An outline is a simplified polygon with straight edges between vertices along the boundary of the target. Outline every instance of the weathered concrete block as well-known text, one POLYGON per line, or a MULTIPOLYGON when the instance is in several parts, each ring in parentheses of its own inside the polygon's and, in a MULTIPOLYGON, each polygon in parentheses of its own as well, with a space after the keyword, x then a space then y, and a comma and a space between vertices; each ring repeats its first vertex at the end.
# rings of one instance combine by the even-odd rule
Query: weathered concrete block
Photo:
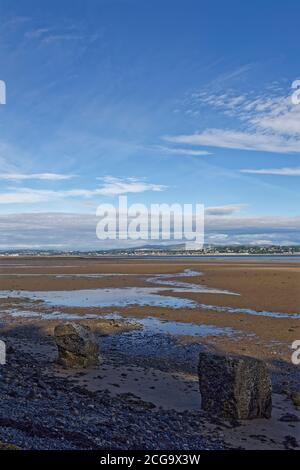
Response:
POLYGON ((99 349, 95 337, 90 328, 74 322, 68 322, 57 325, 54 331, 55 341, 59 352, 58 362, 66 367, 75 368, 85 368, 98 364, 99 349))
POLYGON ((272 389, 271 380, 266 366, 264 362, 257 359, 244 356, 237 356, 223 355, 206 352, 200 353, 198 372, 199 376, 200 391, 202 398, 202 409, 215 415, 227 419, 241 419, 270 418, 272 409, 272 389))

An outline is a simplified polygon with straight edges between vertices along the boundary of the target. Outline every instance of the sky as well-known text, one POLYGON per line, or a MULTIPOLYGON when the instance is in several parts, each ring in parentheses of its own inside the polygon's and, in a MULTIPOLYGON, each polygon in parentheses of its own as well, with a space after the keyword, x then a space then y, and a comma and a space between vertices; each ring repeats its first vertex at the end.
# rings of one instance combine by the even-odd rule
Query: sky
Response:
POLYGON ((300 66, 298 45, 300 4, 293 0, 255 0, 248 2, 232 0, 72 0, 33 1, 0 0, 0 79, 6 86, 6 104, 0 104, 0 249, 14 248, 103 249, 109 246, 96 239, 96 208, 101 203, 117 204, 119 195, 127 195, 129 203, 205 204, 206 226, 205 239, 206 243, 263 245, 274 244, 300 244, 300 104, 293 102, 293 82, 300 79, 300 66))

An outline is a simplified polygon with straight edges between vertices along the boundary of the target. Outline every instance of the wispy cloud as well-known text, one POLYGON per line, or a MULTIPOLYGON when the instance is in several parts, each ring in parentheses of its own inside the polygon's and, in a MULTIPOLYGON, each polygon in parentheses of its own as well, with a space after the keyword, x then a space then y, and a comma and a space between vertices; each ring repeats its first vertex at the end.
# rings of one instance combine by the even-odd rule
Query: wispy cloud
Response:
POLYGON ((26 16, 13 16, 5 22, 2 23, 2 27, 4 28, 8 28, 13 29, 25 23, 30 22, 31 18, 26 16))
POLYGON ((300 153, 300 107, 293 104, 291 99, 292 89, 287 93, 277 89, 257 95, 252 93, 246 94, 237 94, 232 91, 217 94, 203 91, 193 93, 189 99, 185 100, 184 105, 190 115, 198 114, 203 107, 211 107, 227 116, 238 120, 236 127, 232 129, 226 128, 210 128, 191 134, 181 134, 162 137, 165 141, 180 144, 211 147, 280 153, 300 153))
POLYGON ((75 175, 68 174, 46 173, 35 173, 31 174, 17 173, 3 173, 5 174, 0 174, 0 179, 5 180, 15 181, 36 180, 55 181, 59 181, 72 179, 75 175))
POLYGON ((167 189, 167 187, 163 185, 148 183, 146 181, 135 178, 131 178, 123 179, 110 176, 102 177, 97 179, 101 180, 104 183, 102 187, 97 190, 97 194, 109 196, 119 195, 129 193, 141 193, 147 191, 161 192, 167 189))
POLYGON ((103 177, 98 179, 104 182, 101 186, 93 189, 77 188, 65 190, 59 190, 37 189, 23 187, 21 188, 12 188, 4 192, 0 192, 0 204, 34 204, 38 203, 56 201, 67 198, 91 198, 99 196, 116 196, 129 193, 142 193, 148 191, 153 191, 155 192, 167 190, 167 186, 149 183, 145 181, 134 178, 123 179, 110 176, 103 177))
POLYGON ((186 148, 182 148, 170 147, 159 145, 155 146, 154 145, 154 150, 167 154, 172 155, 195 156, 202 156, 211 155, 211 152, 204 150, 186 148))
POLYGON ((38 41, 43 44, 48 44, 64 42, 71 41, 82 41, 91 43, 98 39, 101 35, 97 33, 90 34, 90 31, 81 24, 65 23, 60 25, 56 25, 56 27, 45 25, 35 28, 27 30, 24 35, 26 39, 35 41, 38 41))
POLYGON ((300 176, 300 167, 290 168, 287 167, 283 168, 279 168, 259 169, 244 169, 240 170, 241 173, 254 174, 270 175, 291 176, 300 176))
POLYGON ((187 144, 195 146, 205 146, 221 148, 236 149, 255 151, 262 151, 280 153, 300 153, 300 139, 287 138, 283 136, 272 134, 257 132, 243 132, 231 130, 215 129, 208 129, 201 133, 171 136, 166 136, 162 138, 169 142, 183 144, 187 144))
POLYGON ((48 202, 51 200, 60 198, 58 192, 42 190, 36 190, 28 188, 21 188, 23 189, 18 189, 14 191, 12 190, 5 192, 0 193, 0 204, 33 204, 43 202, 48 202))
POLYGON ((52 29, 50 28, 42 27, 44 28, 39 28, 27 31, 25 34, 25 38, 30 39, 39 39, 45 36, 49 33, 50 33, 52 29))
POLYGON ((60 34, 54 34, 45 36, 42 40, 42 42, 46 44, 50 44, 65 41, 74 41, 83 40, 86 38, 82 35, 78 34, 74 33, 75 34, 69 33, 64 33, 60 34))

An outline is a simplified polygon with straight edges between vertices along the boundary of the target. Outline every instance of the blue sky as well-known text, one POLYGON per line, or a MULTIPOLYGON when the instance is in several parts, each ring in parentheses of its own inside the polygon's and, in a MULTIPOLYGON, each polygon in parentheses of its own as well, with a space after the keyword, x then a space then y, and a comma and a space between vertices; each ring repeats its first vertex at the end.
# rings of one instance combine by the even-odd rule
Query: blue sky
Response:
POLYGON ((251 1, 147 0, 32 1, 0 0, 0 77, 7 85, 7 104, 0 106, 0 247, 58 246, 67 247, 99 247, 94 232, 93 219, 98 203, 115 202, 118 195, 127 194, 130 202, 155 203, 204 203, 207 209, 207 243, 300 243, 299 189, 300 169, 300 106, 292 103, 292 82, 300 78, 300 66, 297 49, 300 7, 295 1, 276 2, 269 0, 251 1), (62 232, 55 242, 58 221, 62 232))

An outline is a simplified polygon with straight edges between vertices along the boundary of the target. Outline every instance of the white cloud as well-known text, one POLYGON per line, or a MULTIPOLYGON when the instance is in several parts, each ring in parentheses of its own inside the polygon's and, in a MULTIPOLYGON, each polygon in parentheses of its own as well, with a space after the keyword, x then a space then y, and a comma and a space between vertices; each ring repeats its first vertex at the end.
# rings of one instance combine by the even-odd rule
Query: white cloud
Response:
POLYGON ((82 35, 78 34, 67 33, 63 33, 61 34, 57 34, 49 35, 43 38, 42 42, 46 44, 50 44, 59 42, 68 41, 78 41, 83 40, 86 38, 82 35))
POLYGON ((258 240, 254 240, 250 242, 250 245, 255 246, 270 245, 272 244, 272 240, 256 239, 258 240))
POLYGON ((274 117, 266 116, 261 117, 253 119, 253 123, 262 128, 271 130, 278 133, 283 134, 296 135, 300 136, 300 111, 297 106, 297 109, 291 110, 281 114, 282 115, 274 117))
POLYGON ((206 238, 208 238, 208 240, 215 242, 219 242, 224 241, 228 239, 228 235, 226 234, 212 234, 214 235, 210 235, 206 238))
POLYGON ((0 174, 0 179, 5 180, 15 181, 36 180, 58 181, 66 180, 70 179, 74 177, 74 175, 50 173, 22 174, 24 173, 3 173, 5 174, 0 174))
POLYGON ((234 213, 238 212, 246 206, 247 205, 241 204, 237 204, 233 205, 227 205, 211 207, 207 207, 205 210, 205 214, 207 215, 220 216, 230 215, 234 213))
POLYGON ((104 181, 104 184, 98 188, 92 189, 86 189, 78 188, 67 190, 52 190, 25 188, 13 188, 8 191, 0 193, 0 204, 31 204, 55 201, 66 198, 91 198, 99 196, 115 196, 128 193, 141 193, 147 191, 163 191, 168 187, 161 185, 148 183, 144 181, 134 178, 122 179, 108 176, 103 178, 98 178, 104 181))
POLYGON ((124 194, 129 193, 141 193, 147 191, 161 192, 167 189, 167 187, 163 185, 148 183, 146 181, 135 178, 131 178, 123 179, 109 176, 98 178, 98 179, 104 182, 103 186, 96 190, 96 194, 108 196, 112 196, 124 194))
POLYGON ((66 196, 66 192, 59 191, 37 190, 29 188, 19 188, 21 189, 12 190, 5 192, 0 193, 0 204, 33 204, 37 203, 46 202, 59 199, 66 196))
POLYGON ((68 23, 64 22, 64 24, 57 24, 55 27, 46 25, 42 27, 34 29, 31 29, 25 32, 25 37, 30 40, 36 40, 43 44, 47 44, 46 45, 72 41, 77 42, 91 43, 101 37, 101 33, 90 33, 89 29, 82 25, 69 22, 68 23))
POLYGON ((300 153, 300 105, 294 105, 291 98, 292 90, 284 93, 277 87, 271 87, 267 92, 256 95, 252 93, 244 94, 236 94, 232 91, 219 93, 203 91, 193 93, 183 104, 186 114, 198 116, 203 107, 211 107, 227 116, 238 119, 236 127, 232 129, 224 128, 210 128, 191 134, 167 136, 163 140, 173 143, 200 146, 281 153, 300 153))
MULTIPOLYGON (((98 219, 95 215, 72 213, 29 213, 27 214, 18 214, 0 215, 1 247, 34 248, 48 247, 67 249, 107 249, 110 242, 101 242, 96 238, 95 229, 98 219)), ((208 216, 206 222, 206 230, 205 235, 208 242, 219 244, 257 244, 269 242, 273 244, 300 244, 300 217, 240 217, 208 216)), ((114 245, 109 247, 118 247, 143 245, 146 241, 123 241, 116 240, 114 245)))
POLYGON ((284 167, 286 168, 279 168, 259 169, 244 169, 240 170, 241 173, 254 174, 271 175, 292 176, 300 176, 300 167, 292 168, 284 167))
POLYGON ((25 33, 25 37, 29 39, 38 39, 50 32, 51 32, 51 28, 39 28, 32 30, 28 31, 25 33))
POLYGON ((244 217, 208 216, 206 219, 206 229, 211 230, 221 230, 223 234, 227 230, 238 232, 237 231, 249 232, 250 229, 259 232, 268 230, 271 231, 281 230, 286 231, 290 230, 295 231, 300 231, 300 216, 291 217, 275 216, 253 217, 244 217))
POLYGON ((280 153, 296 153, 300 152, 300 139, 296 138, 288 138, 280 135, 257 132, 247 132, 219 129, 208 129, 201 133, 171 136, 165 136, 164 140, 174 143, 215 147, 233 149, 237 149, 255 151, 262 151, 280 153))
POLYGON ((211 155, 211 152, 204 150, 189 149, 172 147, 160 146, 159 145, 154 147, 154 150, 157 150, 164 153, 172 155, 177 155, 196 156, 200 156, 211 155))
POLYGON ((256 113, 251 118, 251 122, 256 126, 263 129, 266 129, 273 132, 285 135, 296 136, 300 137, 300 106, 292 103, 291 96, 283 96, 272 99, 260 99, 260 107, 256 106, 256 113))

